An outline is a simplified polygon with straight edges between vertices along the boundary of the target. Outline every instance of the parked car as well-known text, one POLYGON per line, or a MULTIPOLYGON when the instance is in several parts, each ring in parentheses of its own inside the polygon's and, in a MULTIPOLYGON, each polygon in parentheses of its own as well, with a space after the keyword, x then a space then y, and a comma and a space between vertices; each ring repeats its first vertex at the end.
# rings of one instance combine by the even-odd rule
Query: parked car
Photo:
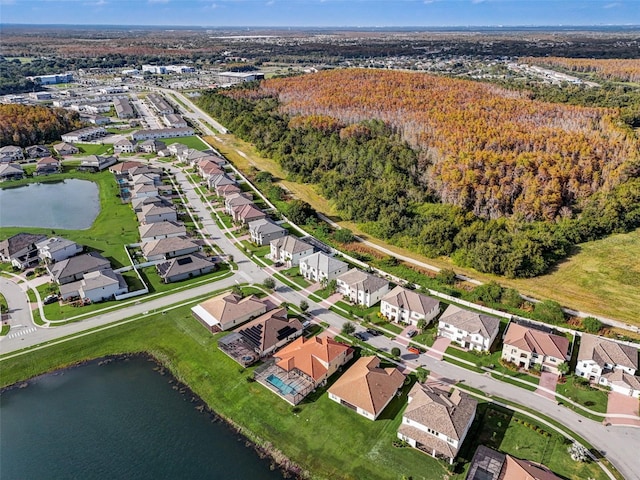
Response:
POLYGON ((359 332, 355 332, 353 336, 356 338, 357 338, 364 341, 366 338, 363 333, 359 332))
POLYGON ((419 348, 412 346, 411 346, 407 348, 407 350, 410 354, 411 353, 418 355, 422 353, 421 352, 419 348))
POLYGON ((50 295, 48 295, 48 296, 44 298, 43 303, 46 305, 54 303, 58 301, 58 296, 54 294, 50 295))
POLYGON ((412 338, 418 334, 417 330, 409 330, 406 334, 406 335, 408 338, 412 338))
POLYGON ((383 334, 379 331, 372 328, 368 328, 367 331, 370 334, 374 336, 378 336, 383 334))

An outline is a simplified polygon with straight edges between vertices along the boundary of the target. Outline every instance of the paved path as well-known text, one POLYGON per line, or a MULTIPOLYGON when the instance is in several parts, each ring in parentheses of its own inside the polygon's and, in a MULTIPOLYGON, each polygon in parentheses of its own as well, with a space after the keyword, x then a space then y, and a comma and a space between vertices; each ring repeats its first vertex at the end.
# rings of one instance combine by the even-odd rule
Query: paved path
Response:
MULTIPOLYGON (((622 414, 639 415, 640 400, 627 395, 611 391, 608 396, 607 409, 607 414, 622 414)), ((640 419, 637 420, 621 419, 613 417, 606 417, 605 422, 614 425, 622 424, 627 425, 631 424, 640 427, 640 419)))

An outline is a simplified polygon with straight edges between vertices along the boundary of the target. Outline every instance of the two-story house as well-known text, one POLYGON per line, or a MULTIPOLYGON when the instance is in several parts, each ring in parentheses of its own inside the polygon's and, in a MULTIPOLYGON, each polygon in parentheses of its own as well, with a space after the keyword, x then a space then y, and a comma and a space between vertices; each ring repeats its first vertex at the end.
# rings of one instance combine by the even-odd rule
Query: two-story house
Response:
POLYGON ((349 298, 352 303, 369 307, 378 303, 381 299, 389 290, 389 282, 386 280, 375 275, 370 274, 354 268, 342 274, 337 277, 337 289, 343 295, 349 298))
POLYGON ((561 373, 557 370, 562 363, 569 360, 569 340, 565 337, 511 322, 508 327, 503 340, 502 359, 515 364, 519 367, 527 370, 535 365, 539 365, 540 370, 557 374, 561 373))
POLYGON ((408 404, 403 414, 402 421, 397 433, 398 438, 405 441, 414 448, 422 451, 436 458, 445 458, 452 464, 464 440, 475 417, 477 401, 454 387, 451 391, 416 383, 408 394, 408 404))
POLYGON ((310 256, 314 251, 314 247, 301 240, 293 236, 289 235, 270 242, 270 257, 272 261, 277 263, 280 262, 290 268, 299 265, 301 259, 310 256))
POLYGON ((269 245, 271 241, 284 237, 288 234, 287 230, 270 220, 265 218, 251 222, 248 225, 250 237, 252 242, 257 245, 269 245))
POLYGON ((438 335, 452 340, 464 348, 480 351, 489 351, 490 348, 499 331, 500 321, 498 318, 463 309, 454 305, 449 305, 440 318, 438 324, 438 335))
POLYGON ((301 276, 313 282, 330 281, 337 278, 341 274, 346 272, 348 268, 348 264, 321 252, 317 252, 309 256, 301 259, 299 264, 301 276))
POLYGON ((430 297, 397 285, 381 299, 380 311, 387 319, 401 323, 416 325, 422 318, 428 323, 439 314, 440 305, 438 301, 430 297))

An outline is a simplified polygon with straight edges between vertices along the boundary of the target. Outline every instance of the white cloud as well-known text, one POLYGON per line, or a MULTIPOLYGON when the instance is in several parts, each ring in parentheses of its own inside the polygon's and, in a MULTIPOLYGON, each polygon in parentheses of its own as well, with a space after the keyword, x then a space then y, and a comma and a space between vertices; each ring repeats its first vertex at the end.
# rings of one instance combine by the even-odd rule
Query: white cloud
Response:
POLYGON ((169 3, 170 0, 148 0, 148 3, 152 4, 156 4, 160 3, 165 4, 169 3))
POLYGON ((265 5, 268 6, 273 6, 275 4, 275 0, 268 0, 265 5))
POLYGON ((605 9, 609 9, 614 8, 621 6, 621 3, 615 2, 613 3, 606 4, 602 7, 605 9))

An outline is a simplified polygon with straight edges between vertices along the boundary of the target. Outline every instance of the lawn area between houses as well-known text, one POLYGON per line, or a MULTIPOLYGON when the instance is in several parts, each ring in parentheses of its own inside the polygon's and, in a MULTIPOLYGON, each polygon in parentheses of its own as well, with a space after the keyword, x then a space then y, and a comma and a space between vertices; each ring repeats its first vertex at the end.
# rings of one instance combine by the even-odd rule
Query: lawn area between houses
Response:
MULTIPOLYGON (((465 465, 455 475, 449 476, 443 463, 411 448, 396 448, 392 446, 406 400, 407 385, 402 396, 394 400, 377 421, 373 422, 334 402, 321 392, 295 409, 258 383, 246 380, 253 375, 253 368, 243 369, 216 348, 216 340, 227 333, 213 336, 192 317, 188 305, 169 311, 167 315, 158 314, 6 360, 2 360, 0 371, 0 387, 16 383, 45 372, 108 355, 142 352, 149 352, 165 365, 181 381, 187 384, 218 414, 236 422, 253 441, 277 449, 311 473, 311 478, 352 479, 394 479, 398 478, 429 479, 464 479, 465 465)), ((479 406, 481 413, 465 447, 463 458, 470 459, 477 444, 481 441, 519 457, 543 462, 559 474, 569 478, 606 478, 596 465, 591 463, 579 464, 570 460, 561 436, 555 433, 543 434, 532 425, 516 422, 513 413, 506 408, 479 406), (498 411, 503 417, 487 413, 489 408, 498 411)))
MULTIPOLYGON (((608 396, 608 392, 584 383, 581 378, 570 374, 566 379, 565 383, 558 383, 556 387, 556 392, 591 410, 602 413, 606 413, 607 409, 608 396)), ((557 401, 562 403, 571 408, 571 405, 566 403, 563 399, 556 397, 557 401)), ((577 410, 578 413, 584 414, 581 410, 577 410)))
POLYGON ((78 143, 74 145, 80 149, 80 153, 74 155, 74 157, 83 157, 89 155, 96 155, 113 154, 113 145, 109 144, 88 144, 78 143))
MULTIPOLYGON (((135 215, 129 204, 123 204, 118 196, 119 190, 112 174, 106 170, 99 173, 92 173, 72 171, 48 176, 46 181, 55 181, 74 178, 92 181, 98 184, 99 189, 100 211, 91 228, 84 230, 69 230, 42 228, 12 227, 0 228, 0 239, 4 239, 21 232, 35 233, 56 236, 71 240, 97 251, 111 261, 112 267, 116 269, 130 264, 123 245, 138 242, 138 223, 135 215)), ((36 178, 21 180, 20 183, 34 183, 42 180, 36 178)), ((2 186, 10 187, 19 184, 16 182, 5 182, 2 186)))
POLYGON ((204 151, 210 149, 210 147, 200 140, 200 138, 194 135, 195 136, 177 137, 173 138, 161 139, 161 141, 167 145, 170 145, 176 143, 180 143, 189 147, 200 151, 204 151))

